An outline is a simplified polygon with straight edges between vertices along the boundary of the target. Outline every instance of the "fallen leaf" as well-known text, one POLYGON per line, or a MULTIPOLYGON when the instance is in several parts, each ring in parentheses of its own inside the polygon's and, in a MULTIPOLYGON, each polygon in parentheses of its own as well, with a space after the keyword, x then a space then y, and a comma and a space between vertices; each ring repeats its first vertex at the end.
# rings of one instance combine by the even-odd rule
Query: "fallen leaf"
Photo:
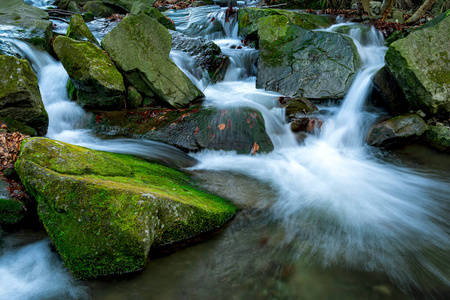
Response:
POLYGON ((255 155, 258 150, 259 152, 259 146, 255 141, 251 151, 252 155, 255 155))
POLYGON ((222 123, 218 125, 219 130, 224 130, 226 126, 224 123, 222 123))

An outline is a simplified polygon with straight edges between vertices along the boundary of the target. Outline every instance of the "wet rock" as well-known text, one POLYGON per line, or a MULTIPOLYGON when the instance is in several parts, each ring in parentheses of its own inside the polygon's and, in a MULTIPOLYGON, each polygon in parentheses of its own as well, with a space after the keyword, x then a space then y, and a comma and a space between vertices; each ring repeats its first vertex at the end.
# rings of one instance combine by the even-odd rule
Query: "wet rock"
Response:
POLYGON ((373 79, 373 83, 374 87, 381 96, 383 102, 383 106, 387 108, 391 112, 397 114, 403 114, 409 112, 409 104, 401 88, 396 79, 393 75, 388 68, 384 67, 374 75, 373 79))
POLYGON ((441 151, 450 152, 450 127, 442 126, 430 126, 428 130, 425 132, 424 137, 425 141, 430 145, 435 148, 441 150, 441 151))
POLYGON ((201 66, 202 70, 206 70, 213 82, 223 80, 229 63, 229 57, 223 54, 219 46, 214 43, 214 42, 206 40, 202 38, 194 38, 175 31, 171 31, 172 37, 172 50, 176 50, 188 53, 192 57, 195 59, 199 66, 201 66))
POLYGON ((399 116, 374 124, 369 130, 367 138, 367 143, 372 146, 381 147, 391 146, 411 141, 421 136, 427 129, 426 123, 416 114, 405 115, 399 116))
MULTIPOLYGON (((3 224, 7 224, 9 225, 18 223, 18 222, 24 218, 25 214, 25 212, 23 204, 17 200, 13 199, 4 199, 0 197, 0 224, 5 225, 3 224)), ((1 178, 0 180, 0 188, 1 186, 1 178)))
POLYGON ((314 111, 318 111, 318 108, 312 103, 308 100, 304 98, 300 97, 296 97, 298 98, 289 99, 285 108, 286 112, 285 111, 286 116, 290 116, 292 115, 294 116, 298 114, 303 114, 303 115, 314 112, 314 111))
POLYGON ((7 132, 10 133, 15 132, 19 132, 25 135, 33 136, 37 136, 38 135, 36 130, 31 127, 24 124, 13 119, 6 117, 0 117, 0 128, 4 129, 6 133, 7 132))
POLYGON ((77 90, 77 99, 82 106, 89 109, 118 109, 122 108, 125 94, 125 88, 123 78, 107 54, 102 50, 89 42, 78 41, 65 37, 59 36, 54 40, 53 45, 55 51, 69 75, 74 86, 77 90))
POLYGON ((96 112, 96 122, 93 128, 100 132, 108 133, 113 129, 118 135, 136 138, 143 138, 163 142, 174 146, 186 151, 199 151, 205 149, 233 151, 246 154, 257 148, 257 152, 268 152, 273 150, 273 145, 265 130, 264 120, 260 113, 247 107, 220 109, 209 107, 193 106, 186 109, 142 109, 131 112, 124 111, 110 112, 96 112))
POLYGON ((330 18, 328 18, 305 13, 296 12, 278 9, 269 9, 249 8, 247 7, 239 9, 238 14, 238 35, 252 37, 256 38, 259 28, 259 20, 264 17, 275 15, 281 16, 285 16, 290 22, 308 30, 320 28, 326 28, 332 25, 330 18))
POLYGON ((340 34, 320 31, 314 32, 304 29, 290 21, 286 16, 276 15, 259 19, 260 57, 258 65, 257 87, 278 92, 290 97, 304 97, 310 99, 339 99, 344 97, 354 80, 356 71, 362 65, 356 47, 350 38, 340 34))
POLYGON ((53 36, 52 29, 52 22, 48 20, 49 18, 48 14, 44 11, 40 9, 24 3, 22 0, 0 0, 0 36, 6 36, 10 38, 14 38, 28 42, 46 50, 50 50, 50 41, 53 36))
POLYGON ((167 29, 154 19, 144 14, 127 16, 110 32, 104 37, 101 43, 103 48, 105 49, 129 82, 140 92, 149 97, 156 97, 167 104, 177 108, 186 106, 193 101, 204 96, 203 94, 177 66, 170 60, 169 55, 171 47, 171 36, 167 29))
POLYGON ((83 11, 86 12, 92 13, 95 17, 104 17, 102 18, 108 17, 115 13, 114 9, 105 5, 100 1, 88 1, 83 7, 83 11))
POLYGON ((423 29, 417 30, 411 33, 405 38, 398 40, 390 45, 385 57, 386 62, 386 66, 396 79, 412 109, 421 109, 428 115, 435 115, 447 118, 450 114, 450 10, 437 21, 433 24, 423 29))
POLYGON ((76 2, 74 1, 70 1, 68 5, 67 10, 70 11, 74 12, 79 13, 80 11, 76 2))
POLYGON ((70 17, 70 21, 69 26, 67 30, 66 37, 68 37, 77 40, 84 41, 88 41, 98 46, 100 46, 99 42, 98 41, 94 36, 86 24, 83 18, 80 14, 75 14, 70 17))
POLYGON ((174 23, 165 16, 157 9, 151 6, 145 4, 141 2, 135 2, 132 7, 131 9, 131 13, 132 15, 145 14, 153 18, 159 22, 161 24, 168 29, 173 30, 175 30, 175 26, 174 23))
POLYGON ((25 60, 10 56, 0 55, 0 117, 5 117, 10 118, 23 124, 31 127, 36 130, 39 135, 46 135, 48 126, 48 116, 43 104, 40 93, 37 78, 31 68, 30 64, 25 60))
POLYGON ((142 95, 140 95, 136 88, 132 87, 134 86, 129 86, 127 89, 127 101, 128 105, 127 108, 129 108, 134 109, 139 107, 142 105, 143 99, 142 95))
POLYGON ((126 12, 131 12, 132 7, 136 2, 140 2, 150 7, 152 7, 155 0, 138 0, 140 1, 132 0, 102 0, 103 3, 108 5, 111 6, 117 7, 125 11, 126 12))
POLYGON ((16 170, 27 189, 37 199, 39 216, 62 259, 73 275, 80 278, 91 278, 116 274, 124 274, 144 269, 147 264, 147 259, 150 248, 177 242, 220 227, 236 213, 236 207, 227 200, 199 189, 191 183, 191 179, 181 172, 131 156, 96 151, 44 138, 31 138, 24 142, 20 156, 16 164, 16 170))

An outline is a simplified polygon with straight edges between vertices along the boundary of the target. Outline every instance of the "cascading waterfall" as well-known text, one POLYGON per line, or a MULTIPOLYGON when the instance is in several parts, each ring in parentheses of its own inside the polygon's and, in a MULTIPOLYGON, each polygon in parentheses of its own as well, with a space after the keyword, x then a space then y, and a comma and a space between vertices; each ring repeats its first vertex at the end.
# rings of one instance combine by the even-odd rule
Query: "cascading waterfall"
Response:
MULTIPOLYGON (((222 82, 209 85, 205 91, 205 104, 219 107, 248 106, 260 111, 264 117, 267 131, 274 144, 275 150, 269 154, 239 155, 233 152, 207 151, 191 155, 193 159, 172 147, 149 141, 123 139, 101 140, 84 128, 84 120, 89 117, 81 108, 67 99, 66 86, 68 77, 61 64, 47 54, 31 48, 28 44, 12 40, 37 72, 43 100, 50 117, 48 137, 96 149, 140 155, 173 163, 199 161, 191 170, 229 171, 258 179, 276 192, 277 198, 265 205, 274 221, 283 224, 286 233, 279 247, 292 244, 296 250, 295 255, 305 255, 327 266, 334 264, 356 269, 384 273, 403 287, 411 285, 421 287, 433 277, 450 287, 448 254, 450 247, 448 207, 449 184, 433 178, 433 174, 422 175, 419 171, 397 166, 374 158, 364 141, 366 130, 376 116, 363 110, 369 90, 372 76, 383 64, 384 49, 374 29, 366 37, 357 29, 350 29, 349 34, 354 40, 363 62, 363 66, 339 109, 327 119, 320 133, 308 137, 300 146, 284 121, 284 112, 276 106, 279 94, 255 88, 258 51, 244 46, 241 50, 236 21, 225 22, 225 11, 211 6, 204 7, 169 12, 169 17, 174 20, 179 31, 191 36, 200 36, 213 40, 232 61, 222 82)), ((184 53, 173 51, 170 56, 198 87, 205 88, 208 79, 202 80, 198 67, 184 53)), ((0 258, 0 274, 11 271, 9 256, 0 258)), ((65 288, 66 297, 83 297, 83 291, 70 295, 71 288, 65 288)), ((37 253, 49 250, 40 244, 33 244, 37 253)), ((331 31, 350 24, 341 24, 327 30, 331 31)), ((0 295, 9 288, 0 286, 0 295)), ((47 267, 42 272, 52 272, 47 267)), ((16 255, 27 255, 17 251, 16 255)))

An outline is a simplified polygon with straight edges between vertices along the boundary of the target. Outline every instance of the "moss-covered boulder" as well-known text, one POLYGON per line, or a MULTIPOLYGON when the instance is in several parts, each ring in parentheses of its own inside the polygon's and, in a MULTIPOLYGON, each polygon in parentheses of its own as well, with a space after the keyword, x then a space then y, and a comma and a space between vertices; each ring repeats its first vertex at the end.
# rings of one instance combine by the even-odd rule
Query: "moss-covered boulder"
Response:
POLYGON ((100 46, 99 42, 98 41, 94 36, 86 24, 81 14, 75 14, 70 17, 70 21, 69 26, 67 30, 66 37, 68 37, 77 40, 84 41, 88 41, 98 46, 100 46))
POLYGON ((8 117, 0 117, 0 127, 2 128, 6 126, 5 131, 9 133, 15 132, 19 132, 25 135, 33 136, 37 136, 37 131, 31 127, 24 124, 8 117))
POLYGON ((152 7, 155 0, 101 0, 103 3, 113 7, 117 7, 127 12, 131 12, 132 6, 136 3, 142 3, 150 7, 152 7))
POLYGON ((59 36, 53 42, 54 49, 68 73, 74 86, 77 90, 77 99, 82 106, 89 109, 119 109, 123 107, 125 92, 123 77, 105 52, 96 46, 89 42, 79 41, 74 40, 67 37, 59 36))
POLYGON ((285 113, 287 117, 292 116, 299 114, 303 115, 318 111, 318 109, 313 103, 306 99, 301 97, 297 97, 299 98, 289 99, 285 107, 285 113))
POLYGON ((145 14, 155 19, 161 24, 168 29, 173 30, 175 30, 175 25, 165 16, 157 9, 144 3, 140 2, 135 2, 132 7, 131 9, 131 13, 132 15, 145 14))
POLYGON ((440 18, 440 21, 424 29, 413 32, 406 37, 395 42, 390 45, 385 57, 387 67, 399 84, 406 98, 412 109, 422 109, 425 113, 448 118, 450 112, 450 12, 444 18, 440 18))
POLYGON ((37 78, 33 72, 28 61, 11 56, 0 55, 0 117, 5 117, 10 118, 31 127, 36 130, 39 135, 45 135, 48 127, 48 116, 41 98, 37 78))
POLYGON ((259 19, 258 29, 260 50, 260 58, 258 64, 257 87, 278 92, 290 97, 304 97, 310 99, 336 99, 343 98, 352 84, 357 70, 362 64, 356 48, 351 38, 340 34, 320 31, 313 32, 305 29, 291 22, 285 15, 274 15, 259 19))
POLYGON ((400 144, 414 140, 421 136, 427 129, 427 125, 422 118, 415 114, 410 114, 399 116, 386 120, 382 121, 371 126, 366 139, 369 145, 379 147, 391 146, 400 144))
POLYGON ((425 141, 430 145, 435 148, 441 150, 441 151, 450 152, 450 127, 440 126, 430 126, 428 130, 425 132, 424 137, 425 141))
POLYGON ((259 29, 259 20, 264 17, 275 15, 281 15, 287 17, 289 21, 305 29, 309 29, 326 28, 332 25, 332 21, 328 18, 311 14, 300 12, 296 12, 278 9, 271 9, 249 8, 248 7, 239 9, 238 14, 238 35, 241 36, 256 37, 259 29))
POLYGON ((53 36, 52 29, 52 22, 48 20, 49 16, 45 11, 27 4, 20 0, 0 0, 0 36, 6 36, 10 38, 14 38, 26 41, 39 47, 46 50, 50 50, 50 41, 53 36))
POLYGON ((30 138, 23 143, 21 152, 16 165, 16 170, 27 189, 38 201, 38 213, 48 233, 66 265, 74 276, 81 278, 89 278, 114 274, 121 274, 140 270, 146 267, 148 253, 151 247, 177 242, 220 227, 235 214, 237 208, 228 201, 197 188, 184 173, 130 156, 96 151, 43 138, 30 138))
POLYGON ((161 110, 153 109, 140 109, 131 113, 126 111, 110 112, 96 112, 96 122, 94 126, 98 133, 109 133, 113 129, 118 135, 136 138, 145 138, 166 143, 187 151, 198 151, 206 149, 233 151, 246 154, 250 153, 255 143, 259 146, 259 152, 270 152, 274 147, 266 131, 262 115, 257 111, 248 107, 216 109, 212 107, 192 106, 187 109, 165 109, 161 110))
POLYGON ((0 224, 15 224, 22 220, 25 214, 24 207, 21 202, 18 201, 13 199, 6 199, 0 198, 0 224))
POLYGON ((105 49, 129 82, 142 93, 149 97, 157 97, 163 102, 174 107, 185 107, 194 100, 204 96, 203 94, 177 66, 170 60, 169 55, 171 47, 171 36, 167 29, 154 19, 144 14, 126 16, 111 32, 104 37, 101 43, 103 48, 105 49))
POLYGON ((83 11, 86 12, 92 13, 95 17, 108 17, 115 13, 114 9, 105 5, 100 1, 88 1, 83 7, 83 11))
MULTIPOLYGON (((229 64, 229 57, 223 54, 219 46, 213 42, 199 37, 190 37, 180 32, 171 31, 172 37, 172 50, 176 50, 187 53, 191 57, 195 59, 195 60, 202 70, 207 72, 212 82, 215 82, 223 80, 229 64)), ((200 74, 195 74, 199 79, 203 76, 200 74)))

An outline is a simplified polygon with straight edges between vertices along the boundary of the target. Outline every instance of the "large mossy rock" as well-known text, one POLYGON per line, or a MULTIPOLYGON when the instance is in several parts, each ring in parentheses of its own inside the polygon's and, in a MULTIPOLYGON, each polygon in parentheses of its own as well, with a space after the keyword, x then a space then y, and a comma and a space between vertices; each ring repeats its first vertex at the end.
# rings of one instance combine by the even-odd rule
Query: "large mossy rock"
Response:
POLYGON ((367 143, 372 146, 382 147, 400 144, 411 141, 420 137, 427 129, 427 125, 419 115, 412 114, 399 116, 374 124, 369 130, 367 137, 367 143))
POLYGON ((78 41, 65 37, 60 36, 55 39, 53 44, 55 52, 58 56, 69 75, 73 84, 77 90, 77 99, 83 107, 90 109, 120 109, 123 105, 125 93, 125 89, 123 77, 105 52, 90 42, 78 41))
POLYGON ((132 6, 136 3, 142 3, 150 7, 152 7, 155 0, 101 0, 103 3, 108 5, 118 7, 126 11, 127 12, 131 12, 132 6))
POLYGON ((156 97, 168 104, 174 107, 185 107, 194 100, 204 96, 203 94, 177 66, 170 60, 169 55, 171 47, 171 36, 167 29, 154 19, 144 14, 127 16, 109 33, 104 37, 101 43, 103 48, 105 49, 129 82, 142 93, 149 97, 156 97))
POLYGON ((425 141, 427 141, 429 145, 442 151, 449 152, 450 154, 450 127, 438 126, 430 126, 430 128, 425 132, 424 137, 425 141))
POLYGON ((236 213, 236 207, 228 201, 198 189, 184 173, 130 156, 96 151, 43 138, 31 138, 23 142, 20 155, 16 165, 16 170, 27 189, 38 201, 38 213, 48 233, 66 265, 74 276, 81 278, 90 278, 114 274, 128 273, 145 268, 150 248, 194 237, 200 233, 216 229, 228 221, 236 213))
POLYGON ((104 17, 102 18, 108 17, 115 13, 114 9, 105 5, 100 1, 88 1, 83 7, 83 11, 92 13, 95 17, 104 17))
POLYGON ((48 20, 49 18, 48 14, 44 11, 40 9, 24 3, 22 0, 0 0, 0 36, 6 36, 10 38, 14 38, 28 42, 46 50, 50 50, 50 41, 53 36, 52 27, 52 22, 48 20))
POLYGON ((144 3, 140 2, 135 2, 132 7, 131 12, 132 15, 145 14, 155 19, 161 24, 168 29, 173 30, 175 30, 175 25, 165 16, 157 9, 144 3))
POLYGON ((320 31, 312 32, 292 23, 285 15, 274 15, 262 18, 259 22, 260 50, 260 58, 258 64, 257 87, 278 92, 290 97, 304 97, 310 99, 336 99, 343 98, 352 84, 357 70, 362 64, 356 48, 351 38, 340 34, 320 31))
POLYGON ((84 41, 88 41, 98 46, 100 46, 99 42, 98 41, 94 36, 86 24, 81 14, 75 14, 70 17, 70 21, 69 26, 67 30, 66 37, 68 37, 77 40, 84 41))
POLYGON ((144 138, 163 142, 174 146, 186 151, 199 151, 205 149, 233 151, 245 154, 250 153, 256 142, 260 152, 269 152, 273 150, 273 145, 266 131, 262 115, 257 111, 248 107, 218 109, 211 107, 193 106, 187 109, 180 109, 176 110, 170 109, 157 110, 153 109, 149 110, 141 109, 130 113, 125 111, 111 112, 97 112, 95 127, 99 133, 108 133, 113 129, 118 135, 136 138, 144 138))
POLYGON ((0 117, 7 117, 26 125, 36 130, 39 135, 46 135, 48 126, 48 116, 43 104, 36 75, 34 74, 28 61, 11 56, 0 55, 0 117))
MULTIPOLYGON (((229 64, 229 57, 223 54, 219 46, 213 42, 199 37, 190 37, 180 32, 171 31, 172 37, 172 50, 178 50, 187 53, 191 57, 193 57, 202 70, 208 72, 212 82, 223 80, 229 64)), ((202 74, 195 74, 200 79, 202 74)))
POLYGON ((259 27, 259 20, 264 17, 275 15, 281 15, 287 17, 289 21, 305 29, 312 30, 310 29, 326 28, 332 25, 332 21, 328 18, 311 14, 300 12, 296 12, 278 9, 243 8, 238 10, 238 35, 243 36, 256 37, 259 27))
POLYGON ((406 98, 412 109, 422 109, 425 113, 447 118, 450 114, 450 14, 448 11, 439 21, 432 26, 413 32, 406 37, 391 44, 385 56, 387 67, 394 77, 400 86, 406 98))

